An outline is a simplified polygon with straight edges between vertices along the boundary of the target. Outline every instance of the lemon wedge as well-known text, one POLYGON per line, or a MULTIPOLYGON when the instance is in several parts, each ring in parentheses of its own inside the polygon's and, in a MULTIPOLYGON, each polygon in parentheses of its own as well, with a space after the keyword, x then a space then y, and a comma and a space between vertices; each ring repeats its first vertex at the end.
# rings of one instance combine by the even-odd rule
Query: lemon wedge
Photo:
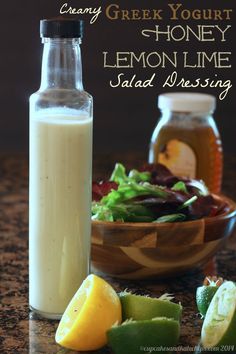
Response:
POLYGON ((81 351, 97 350, 107 344, 106 331, 112 327, 112 325, 121 323, 122 315, 121 304, 118 296, 113 288, 104 279, 92 274, 85 279, 67 307, 62 317, 56 332, 55 338, 57 343, 66 348, 81 351))

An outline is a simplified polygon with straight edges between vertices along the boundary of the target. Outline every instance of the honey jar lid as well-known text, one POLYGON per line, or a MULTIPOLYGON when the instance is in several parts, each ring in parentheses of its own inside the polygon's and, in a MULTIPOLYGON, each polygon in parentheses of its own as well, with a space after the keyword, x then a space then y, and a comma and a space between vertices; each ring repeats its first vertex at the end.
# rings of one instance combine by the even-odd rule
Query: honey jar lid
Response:
POLYGON ((172 111, 179 112, 210 112, 215 110, 216 106, 216 98, 212 95, 200 93, 178 92, 172 93, 167 93, 159 95, 158 100, 158 108, 162 110, 168 109, 172 111))

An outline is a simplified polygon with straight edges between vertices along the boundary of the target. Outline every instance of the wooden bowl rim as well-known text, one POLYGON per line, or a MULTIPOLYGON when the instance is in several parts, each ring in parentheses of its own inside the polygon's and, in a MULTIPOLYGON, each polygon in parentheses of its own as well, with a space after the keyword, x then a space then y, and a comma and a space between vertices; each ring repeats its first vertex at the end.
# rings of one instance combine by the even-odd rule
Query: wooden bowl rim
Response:
POLYGON ((195 220, 180 222, 164 223, 142 222, 116 222, 118 221, 112 222, 106 221, 92 220, 92 225, 96 226, 100 226, 103 225, 109 228, 117 227, 122 228, 128 227, 149 228, 160 228, 170 226, 179 225, 194 226, 194 224, 199 224, 199 222, 205 222, 206 224, 210 224, 219 221, 223 220, 230 219, 236 216, 236 203, 231 199, 222 194, 212 194, 212 196, 216 199, 221 200, 227 203, 229 207, 229 210, 224 212, 223 213, 216 216, 197 219, 195 220))

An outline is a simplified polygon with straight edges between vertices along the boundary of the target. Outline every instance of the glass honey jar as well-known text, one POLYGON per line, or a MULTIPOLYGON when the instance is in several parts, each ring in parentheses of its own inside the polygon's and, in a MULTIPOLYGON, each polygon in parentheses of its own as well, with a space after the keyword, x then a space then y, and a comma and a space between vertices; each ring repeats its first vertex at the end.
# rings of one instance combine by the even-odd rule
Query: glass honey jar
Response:
POLYGON ((169 93, 158 96, 158 107, 161 111, 162 115, 152 135, 149 153, 149 163, 155 163, 160 162, 170 169, 173 174, 190 178, 202 179, 212 193, 219 193, 221 189, 223 156, 221 139, 215 122, 213 117, 213 113, 216 107, 216 100, 214 96, 205 94, 195 93, 169 93))

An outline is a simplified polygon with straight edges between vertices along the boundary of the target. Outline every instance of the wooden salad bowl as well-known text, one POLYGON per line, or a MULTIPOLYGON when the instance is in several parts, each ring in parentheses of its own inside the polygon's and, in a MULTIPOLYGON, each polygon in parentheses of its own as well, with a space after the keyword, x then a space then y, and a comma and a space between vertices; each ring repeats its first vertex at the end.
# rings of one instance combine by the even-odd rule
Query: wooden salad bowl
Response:
POLYGON ((92 251, 91 256, 93 269, 98 271, 118 278, 129 279, 141 279, 153 277, 160 277, 171 276, 185 272, 201 266, 207 262, 218 250, 222 248, 227 238, 232 234, 236 221, 236 204, 227 197, 214 195, 214 198, 226 202, 227 206, 221 214, 214 217, 210 217, 192 221, 168 223, 131 223, 92 221, 92 251))

